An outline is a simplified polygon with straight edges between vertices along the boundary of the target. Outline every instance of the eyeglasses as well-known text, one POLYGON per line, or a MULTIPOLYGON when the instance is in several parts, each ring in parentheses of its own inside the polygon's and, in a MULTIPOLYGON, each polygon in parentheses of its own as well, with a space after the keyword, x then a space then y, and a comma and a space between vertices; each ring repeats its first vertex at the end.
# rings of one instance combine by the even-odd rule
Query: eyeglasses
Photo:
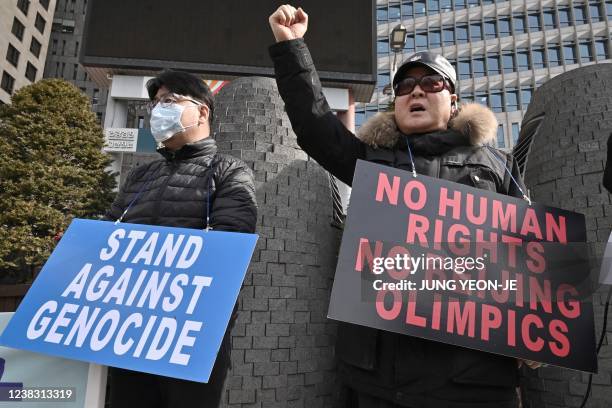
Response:
POLYGON ((192 98, 174 93, 171 93, 164 95, 158 99, 151 101, 147 104, 147 111, 150 115, 152 111, 158 104, 162 107, 166 108, 173 104, 184 101, 189 101, 199 106, 203 105, 203 103, 195 100, 192 98))
POLYGON ((428 93, 436 93, 446 89, 450 90, 447 80, 442 75, 436 74, 426 75, 420 78, 412 77, 406 77, 394 85, 394 90, 395 96, 402 96, 411 93, 417 85, 424 91, 428 93))

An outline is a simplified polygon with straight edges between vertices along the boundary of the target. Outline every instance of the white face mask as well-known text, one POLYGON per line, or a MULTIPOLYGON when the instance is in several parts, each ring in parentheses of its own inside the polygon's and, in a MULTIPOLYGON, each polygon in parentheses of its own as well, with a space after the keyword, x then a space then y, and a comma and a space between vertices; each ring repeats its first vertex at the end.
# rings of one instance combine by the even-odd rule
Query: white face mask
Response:
MULTIPOLYGON (((150 123, 151 132, 157 143, 161 143, 168 140, 173 136, 190 128, 197 126, 198 122, 185 128, 180 121, 182 114, 186 107, 180 104, 173 103, 168 105, 157 104, 151 112, 150 123)), ((195 107, 199 108, 199 105, 192 105, 187 107, 195 107)))

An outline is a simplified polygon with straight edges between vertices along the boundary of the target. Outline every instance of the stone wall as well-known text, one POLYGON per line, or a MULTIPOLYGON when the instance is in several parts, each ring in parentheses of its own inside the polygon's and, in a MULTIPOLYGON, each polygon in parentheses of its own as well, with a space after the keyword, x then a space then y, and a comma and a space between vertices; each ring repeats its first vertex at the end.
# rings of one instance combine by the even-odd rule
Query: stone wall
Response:
MULTIPOLYGON (((607 141, 612 132, 612 64, 598 64, 567 72, 550 80, 537 90, 524 118, 519 143, 528 136, 530 126, 541 120, 539 129, 533 137, 525 168, 525 181, 534 201, 582 213, 586 215, 587 241, 594 244, 593 279, 597 290, 593 297, 595 316, 596 338, 600 336, 603 320, 603 308, 608 287, 596 287, 597 279, 603 247, 608 238, 612 225, 612 207, 610 196, 601 183, 606 157, 607 141)), ((579 407, 587 388, 588 374, 552 367, 545 367, 536 371, 524 370, 523 387, 523 407, 541 408, 579 407)), ((612 407, 612 346, 612 324, 608 324, 606 339, 599 355, 599 374, 593 376, 592 394, 586 407, 612 407)))
POLYGON ((248 163, 254 171, 259 209, 257 229, 260 238, 239 299, 239 315, 232 333, 232 368, 228 381, 224 407, 238 408, 249 407, 327 407, 332 405, 335 377, 334 348, 336 325, 326 318, 341 231, 332 227, 332 204, 328 174, 298 147, 282 102, 273 79, 252 77, 234 80, 223 88, 216 98, 213 130, 220 152, 232 154, 248 163))

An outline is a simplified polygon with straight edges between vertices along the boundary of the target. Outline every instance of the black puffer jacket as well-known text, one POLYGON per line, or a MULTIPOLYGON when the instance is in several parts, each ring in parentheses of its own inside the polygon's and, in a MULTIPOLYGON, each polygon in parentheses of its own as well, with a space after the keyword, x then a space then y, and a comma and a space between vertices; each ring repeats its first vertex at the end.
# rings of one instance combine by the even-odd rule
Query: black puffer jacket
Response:
MULTIPOLYGON (((308 50, 302 39, 277 43, 269 49, 274 63, 278 87, 300 146, 324 167, 345 183, 351 185, 356 161, 361 159, 411 171, 412 165, 406 143, 411 145, 416 172, 522 198, 524 189, 516 163, 511 155, 483 146, 495 137, 498 123, 491 111, 479 105, 469 105, 463 108, 448 130, 418 135, 403 135, 396 126, 393 113, 381 113, 362 126, 357 137, 347 130, 330 110, 322 93, 321 85, 308 50)), ((458 408, 479 407, 516 408, 517 363, 515 359, 350 324, 339 324, 336 352, 341 361, 340 372, 342 381, 355 390, 375 396, 405 407, 458 408)))
POLYGON ((136 168, 130 173, 106 216, 110 220, 117 220, 136 196, 141 193, 123 218, 123 222, 142 224, 202 229, 206 227, 207 207, 210 200, 210 226, 215 230, 253 233, 255 229, 257 209, 254 184, 251 170, 245 163, 234 157, 217 153, 217 147, 214 139, 208 138, 186 145, 174 152, 163 149, 158 150, 165 157, 136 168))

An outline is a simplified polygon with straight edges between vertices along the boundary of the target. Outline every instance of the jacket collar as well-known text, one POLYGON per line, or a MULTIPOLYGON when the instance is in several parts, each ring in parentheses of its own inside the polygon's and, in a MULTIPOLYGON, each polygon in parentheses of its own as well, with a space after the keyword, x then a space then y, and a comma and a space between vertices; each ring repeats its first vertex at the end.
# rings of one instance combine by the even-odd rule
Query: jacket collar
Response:
MULTIPOLYGON (((449 150, 453 147, 461 145, 471 145, 476 146, 488 143, 495 139, 498 124, 493 111, 482 105, 474 103, 463 105, 458 114, 451 122, 448 130, 434 132, 426 134, 408 136, 411 145, 415 150, 435 154, 441 150, 449 150)), ((398 129, 393 112, 380 112, 363 124, 357 133, 357 137, 373 148, 384 148, 405 147, 406 136, 398 129)))
POLYGON ((211 137, 207 137, 207 138, 191 143, 186 144, 176 151, 172 151, 164 147, 157 149, 157 151, 169 161, 190 159, 197 157, 204 157, 208 156, 212 158, 216 154, 217 150, 216 141, 211 137))

